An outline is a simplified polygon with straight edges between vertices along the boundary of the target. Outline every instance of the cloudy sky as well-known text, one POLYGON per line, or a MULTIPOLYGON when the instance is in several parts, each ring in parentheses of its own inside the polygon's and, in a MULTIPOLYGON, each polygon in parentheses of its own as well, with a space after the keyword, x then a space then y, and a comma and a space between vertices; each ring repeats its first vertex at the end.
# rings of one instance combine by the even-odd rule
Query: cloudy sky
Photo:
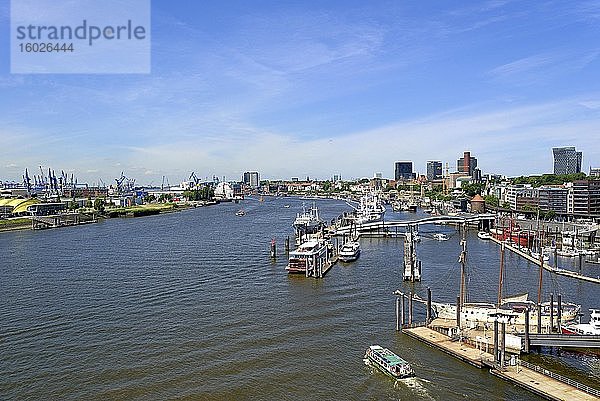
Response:
MULTIPOLYGON (((346 178, 372 176, 375 171, 390 177, 396 160, 413 160, 416 171, 425 172, 426 160, 441 160, 453 167, 464 150, 471 150, 483 172, 510 175, 552 172, 552 146, 574 145, 583 152, 585 170, 600 163, 600 1, 496 1, 480 2, 428 1, 326 1, 310 2, 256 1, 194 2, 182 0, 152 0, 152 54, 150 74, 92 75, 74 74, 11 74, 9 57, 0 57, 0 180, 19 180, 25 168, 37 171, 39 165, 76 173, 80 181, 110 182, 122 172, 142 183, 160 184, 163 174, 174 184, 188 177, 193 170, 200 177, 222 176, 237 180, 245 170, 259 170, 262 178, 288 178, 292 176, 326 178, 339 174, 346 178)), ((0 52, 9 54, 9 0, 0 0, 0 52)))

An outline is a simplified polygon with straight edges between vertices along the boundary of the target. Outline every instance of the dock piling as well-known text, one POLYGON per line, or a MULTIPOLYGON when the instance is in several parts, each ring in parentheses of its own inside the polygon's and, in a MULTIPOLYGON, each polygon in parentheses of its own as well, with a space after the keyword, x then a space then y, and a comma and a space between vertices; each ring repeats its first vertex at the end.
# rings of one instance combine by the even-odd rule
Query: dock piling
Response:
POLYGON ((400 316, 400 297, 396 298, 396 331, 401 331, 402 325, 401 327, 400 316))
POLYGON ((405 325, 405 300, 404 295, 402 295, 401 300, 401 324, 402 326, 405 325))
POLYGON ((525 328, 524 349, 524 353, 528 354, 529 352, 529 336, 530 326, 529 328, 530 322, 529 310, 528 306, 525 310, 525 328))
POLYGON ((413 295, 412 290, 409 294, 409 303, 408 301, 409 306, 408 323, 410 325, 412 324, 413 318, 413 295))
POLYGON ((505 347, 506 341, 506 323, 502 321, 502 330, 501 347, 501 351, 500 356, 501 360, 500 367, 503 368, 505 364, 505 355, 506 345, 505 347))
POLYGON ((290 250, 290 240, 289 236, 287 236, 284 243, 285 251, 287 254, 290 250))
POLYGON ((541 315, 541 305, 539 302, 537 305, 537 333, 540 334, 541 334, 541 320, 542 322, 541 315))
POLYGON ((426 323, 428 326, 431 322, 431 309, 432 295, 431 290, 428 286, 427 291, 427 304, 426 319, 426 323))
POLYGON ((276 257, 276 243, 275 239, 272 239, 271 242, 270 255, 272 259, 275 259, 276 257))
POLYGON ((562 311, 562 296, 559 292, 558 296, 557 315, 557 329, 559 333, 561 333, 561 329, 562 311))
POLYGON ((550 332, 551 334, 554 330, 554 295, 552 292, 550 295, 550 332))
POLYGON ((494 363, 497 365, 500 359, 500 356, 498 344, 498 322, 497 317, 494 321, 494 363))

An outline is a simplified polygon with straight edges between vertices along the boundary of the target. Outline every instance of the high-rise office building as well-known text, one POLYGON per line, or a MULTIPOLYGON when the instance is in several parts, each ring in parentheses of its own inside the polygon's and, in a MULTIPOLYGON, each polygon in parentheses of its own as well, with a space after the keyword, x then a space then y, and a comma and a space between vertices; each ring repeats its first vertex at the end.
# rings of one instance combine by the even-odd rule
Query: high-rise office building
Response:
POLYGON ((582 158, 582 152, 577 152, 574 146, 568 147, 561 147, 553 148, 554 166, 554 174, 573 174, 581 172, 582 158))
POLYGON ((469 151, 465 151, 462 158, 457 159, 457 168, 458 172, 467 174, 472 177, 474 171, 477 167, 477 159, 471 155, 469 151))
POLYGON ((259 173, 257 172, 244 172, 242 179, 243 183, 253 188, 258 188, 259 186, 259 173))
POLYGON ((395 163, 395 181, 406 180, 410 180, 415 178, 413 171, 413 165, 412 161, 399 161, 395 163))
POLYGON ((442 174, 442 162, 440 161, 428 161, 427 164, 427 179, 430 181, 441 179, 442 179, 443 175, 442 174))

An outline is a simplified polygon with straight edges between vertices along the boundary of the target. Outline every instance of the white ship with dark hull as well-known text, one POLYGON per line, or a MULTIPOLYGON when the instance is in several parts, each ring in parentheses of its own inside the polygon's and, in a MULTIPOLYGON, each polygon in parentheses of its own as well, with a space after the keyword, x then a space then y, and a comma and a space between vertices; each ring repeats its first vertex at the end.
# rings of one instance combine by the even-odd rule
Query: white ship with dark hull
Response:
POLYGON ((371 191, 360 198, 358 207, 355 210, 355 214, 354 223, 357 225, 361 225, 376 222, 383 221, 386 209, 380 199, 379 192, 371 191))
MULTIPOLYGON (((503 316, 509 324, 520 325, 525 325, 525 311, 529 308, 529 314, 530 324, 537 324, 537 307, 534 302, 527 300, 528 294, 521 295, 504 299, 500 307, 490 303, 466 303, 461 306, 461 322, 465 322, 467 325, 471 322, 475 325, 482 323, 493 323, 499 316, 503 316)), ((438 318, 444 319, 455 320, 457 310, 455 304, 446 303, 432 302, 431 305, 434 312, 438 318)), ((563 303, 561 310, 561 320, 564 322, 570 322, 575 320, 579 313, 581 306, 571 303, 563 303)), ((550 326, 550 304, 547 302, 541 304, 542 317, 541 321, 543 326, 550 326)), ((415 295, 412 299, 422 303, 426 303, 426 301, 415 295)), ((556 320, 558 309, 555 302, 553 314, 556 320)), ((396 295, 402 295, 397 290, 396 295)))

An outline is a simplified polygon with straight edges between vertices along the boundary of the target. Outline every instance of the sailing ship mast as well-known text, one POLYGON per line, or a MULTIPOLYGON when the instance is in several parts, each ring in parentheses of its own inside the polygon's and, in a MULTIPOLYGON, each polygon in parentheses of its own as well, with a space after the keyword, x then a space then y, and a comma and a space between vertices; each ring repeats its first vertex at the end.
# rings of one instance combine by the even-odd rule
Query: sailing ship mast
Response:
POLYGON ((458 260, 461 264, 461 279, 460 286, 459 303, 461 308, 466 302, 466 258, 467 254, 466 245, 466 225, 467 224, 463 223, 463 229, 461 243, 462 250, 458 260))
POLYGON ((502 301, 503 284, 504 274, 504 262, 505 248, 505 244, 506 243, 502 242, 500 248, 500 265, 499 282, 498 291, 497 308, 501 307, 502 301))

